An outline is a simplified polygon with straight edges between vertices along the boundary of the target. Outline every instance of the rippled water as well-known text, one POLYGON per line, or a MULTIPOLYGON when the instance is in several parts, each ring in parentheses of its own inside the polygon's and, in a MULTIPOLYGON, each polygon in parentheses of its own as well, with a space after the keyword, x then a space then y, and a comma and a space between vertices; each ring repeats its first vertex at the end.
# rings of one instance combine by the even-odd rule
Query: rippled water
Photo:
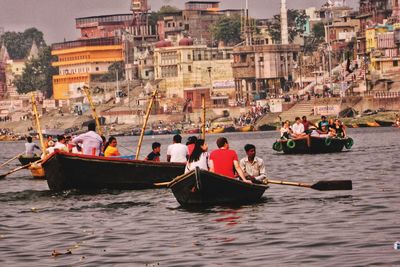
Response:
MULTIPOLYGON (((267 162, 269 177, 282 180, 309 182, 331 179, 352 179, 354 191, 335 191, 323 192, 302 188, 274 185, 265 193, 263 201, 255 205, 235 206, 219 206, 205 209, 189 210, 180 207, 170 191, 163 189, 136 191, 103 191, 90 194, 71 191, 56 194, 49 191, 46 182, 32 180, 27 171, 22 171, 0 181, 0 266, 101 266, 106 265, 129 266, 348 266, 400 266, 400 250, 393 250, 393 242, 400 240, 399 217, 400 178, 399 174, 400 130, 389 128, 349 129, 356 144, 350 152, 322 155, 287 156, 274 153, 271 148, 277 134, 273 132, 227 134, 231 147, 237 150, 240 156, 244 156, 243 145, 249 142, 256 144, 258 155, 267 162), (65 254, 69 248, 73 253, 55 257, 51 256, 53 249, 65 254)), ((0 163, 23 150, 23 143, 0 143, 0 163)), ((166 148, 172 136, 145 138, 142 157, 150 151, 150 143, 157 140, 162 142, 162 158, 165 159, 166 148)), ((121 137, 118 144, 128 147, 138 141, 136 137, 121 137)), ((210 150, 215 148, 216 135, 209 135, 210 150)), ((130 154, 126 149, 120 148, 123 153, 130 154)), ((6 167, 0 173, 7 171, 6 167)))

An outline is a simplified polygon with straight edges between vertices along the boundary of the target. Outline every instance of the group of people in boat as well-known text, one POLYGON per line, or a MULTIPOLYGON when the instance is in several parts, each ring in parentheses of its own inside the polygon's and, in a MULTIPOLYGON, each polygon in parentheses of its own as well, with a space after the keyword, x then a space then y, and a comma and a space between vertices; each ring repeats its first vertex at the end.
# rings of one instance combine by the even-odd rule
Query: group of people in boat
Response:
POLYGON ((295 119, 295 123, 291 126, 289 120, 282 122, 282 126, 280 131, 281 135, 281 139, 294 139, 292 140, 306 139, 309 147, 310 145, 310 137, 321 137, 319 138, 333 137, 346 138, 346 128, 344 124, 338 119, 329 118, 328 120, 326 116, 321 116, 321 120, 316 124, 315 124, 308 120, 306 116, 301 117, 303 118, 297 117, 295 119))

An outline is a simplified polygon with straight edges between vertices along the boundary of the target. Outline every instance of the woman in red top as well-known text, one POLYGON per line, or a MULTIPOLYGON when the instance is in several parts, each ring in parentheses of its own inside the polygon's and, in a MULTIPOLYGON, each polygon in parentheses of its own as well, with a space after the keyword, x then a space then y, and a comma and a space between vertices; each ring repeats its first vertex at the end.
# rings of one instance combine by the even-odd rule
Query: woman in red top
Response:
POLYGON ((210 171, 231 178, 235 178, 235 169, 239 176, 244 182, 251 183, 251 181, 245 178, 245 176, 239 164, 238 157, 235 151, 229 149, 229 145, 227 139, 223 137, 217 139, 217 145, 219 149, 212 151, 210 155, 210 171))

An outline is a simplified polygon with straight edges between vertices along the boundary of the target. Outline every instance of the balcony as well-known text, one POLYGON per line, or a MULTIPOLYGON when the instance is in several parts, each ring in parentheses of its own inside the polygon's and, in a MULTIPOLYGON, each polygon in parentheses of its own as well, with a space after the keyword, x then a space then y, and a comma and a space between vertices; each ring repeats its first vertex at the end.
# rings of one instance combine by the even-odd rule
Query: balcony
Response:
POLYGON ((117 45, 121 45, 121 38, 112 37, 110 38, 101 38, 93 39, 79 40, 52 44, 51 49, 54 50, 58 50, 69 49, 88 46, 102 46, 117 45))

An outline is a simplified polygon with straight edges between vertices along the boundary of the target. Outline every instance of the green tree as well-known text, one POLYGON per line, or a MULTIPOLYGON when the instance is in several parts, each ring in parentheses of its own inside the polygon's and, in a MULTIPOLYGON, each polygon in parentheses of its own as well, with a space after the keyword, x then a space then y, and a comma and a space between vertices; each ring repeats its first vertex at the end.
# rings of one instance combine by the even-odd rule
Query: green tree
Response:
POLYGON ((325 28, 324 23, 320 22, 319 22, 315 24, 314 25, 312 29, 312 34, 315 39, 321 42, 323 42, 325 37, 325 28))
POLYGON ((18 93, 22 94, 37 90, 42 91, 46 97, 50 97, 52 94, 52 77, 58 73, 58 69, 52 66, 51 62, 55 60, 51 54, 51 48, 47 46, 40 49, 38 57, 33 58, 26 62, 24 71, 21 76, 17 76, 14 82, 18 93))
POLYGON ((151 12, 149 18, 149 24, 154 26, 155 25, 157 24, 157 21, 161 19, 167 14, 179 12, 182 11, 178 8, 173 6, 168 5, 164 5, 156 12, 151 12))
MULTIPOLYGON (((288 20, 288 24, 289 42, 292 43, 297 35, 304 33, 305 29, 305 25, 307 21, 308 17, 303 10, 289 9, 287 13, 288 20)), ((273 18, 269 28, 269 31, 273 40, 276 42, 281 42, 281 18, 280 14, 276 14, 273 18)))
POLYGON ((124 64, 122 61, 118 61, 111 64, 108 68, 108 72, 100 76, 99 79, 100 82, 113 82, 117 80, 117 72, 118 74, 118 80, 124 80, 125 78, 125 69, 124 64))
POLYGON ((22 32, 5 32, 2 36, 0 41, 4 43, 7 48, 9 54, 12 59, 22 59, 26 58, 31 48, 34 40, 38 47, 46 46, 43 36, 42 32, 35 28, 30 28, 22 32))
POLYGON ((242 41, 241 34, 241 20, 240 16, 236 15, 237 16, 223 16, 218 19, 212 26, 211 24, 211 32, 214 40, 218 41, 222 41, 227 45, 234 45, 239 43, 242 41))

